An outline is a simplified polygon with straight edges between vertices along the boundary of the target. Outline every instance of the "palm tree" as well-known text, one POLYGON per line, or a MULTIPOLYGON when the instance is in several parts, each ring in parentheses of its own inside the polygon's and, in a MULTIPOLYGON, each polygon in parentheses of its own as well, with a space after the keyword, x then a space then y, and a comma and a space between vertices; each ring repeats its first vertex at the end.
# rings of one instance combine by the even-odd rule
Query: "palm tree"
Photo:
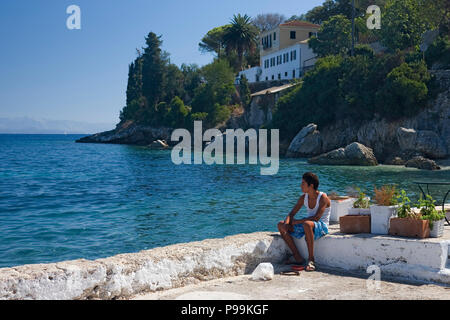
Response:
POLYGON ((248 15, 244 15, 238 14, 239 15, 234 15, 231 21, 231 26, 229 27, 224 35, 224 42, 226 46, 227 54, 232 50, 236 50, 238 55, 239 63, 239 67, 242 69, 244 53, 246 51, 252 51, 256 49, 257 43, 258 29, 252 24, 251 19, 248 15))

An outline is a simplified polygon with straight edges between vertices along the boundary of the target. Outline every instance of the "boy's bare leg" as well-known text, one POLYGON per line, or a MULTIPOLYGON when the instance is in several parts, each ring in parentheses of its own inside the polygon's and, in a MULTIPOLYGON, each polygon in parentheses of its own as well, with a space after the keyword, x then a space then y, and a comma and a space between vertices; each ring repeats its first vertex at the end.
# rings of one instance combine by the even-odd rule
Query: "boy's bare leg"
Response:
POLYGON ((306 221, 303 225, 305 232, 305 238, 307 245, 309 255, 308 260, 309 261, 313 261, 314 263, 314 222, 310 221, 306 221))
POLYGON ((296 246, 292 237, 292 236, 288 233, 293 231, 293 227, 284 223, 284 221, 282 221, 278 224, 278 228, 281 236, 288 246, 292 252, 295 260, 297 261, 297 263, 301 264, 305 263, 305 261, 301 256, 296 246))

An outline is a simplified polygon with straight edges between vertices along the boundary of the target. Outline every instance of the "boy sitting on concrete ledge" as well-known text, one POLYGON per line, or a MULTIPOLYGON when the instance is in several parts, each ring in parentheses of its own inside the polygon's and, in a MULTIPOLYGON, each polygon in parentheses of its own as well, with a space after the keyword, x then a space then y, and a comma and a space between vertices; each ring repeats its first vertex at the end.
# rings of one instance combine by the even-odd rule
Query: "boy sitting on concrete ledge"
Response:
POLYGON ((305 268, 306 271, 315 271, 314 246, 314 241, 328 234, 328 228, 330 216, 331 201, 325 193, 318 191, 319 183, 319 179, 314 173, 308 172, 303 175, 302 180, 301 187, 303 194, 298 201, 285 220, 278 223, 278 228, 282 237, 292 252, 295 261, 288 260, 286 264, 293 264, 299 266, 303 266, 306 262, 301 256, 296 246, 292 237, 300 239, 304 236, 306 241, 309 255, 307 264, 305 268), (308 214, 307 218, 295 221, 294 217, 304 204, 308 214))

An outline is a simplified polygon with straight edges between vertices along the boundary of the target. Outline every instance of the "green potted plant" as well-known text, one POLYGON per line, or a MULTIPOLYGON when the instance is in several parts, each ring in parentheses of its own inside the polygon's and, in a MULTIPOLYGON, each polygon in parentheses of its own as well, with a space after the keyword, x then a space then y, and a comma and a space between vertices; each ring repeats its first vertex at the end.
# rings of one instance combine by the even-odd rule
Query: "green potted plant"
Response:
POLYGON ((355 234, 364 233, 370 233, 371 229, 370 220, 370 212, 369 203, 370 199, 357 187, 358 195, 354 202, 352 207, 348 209, 348 215, 346 216, 340 217, 340 229, 341 233, 355 234))
POLYGON ((422 219, 422 213, 416 213, 411 207, 411 200, 408 198, 405 190, 401 190, 401 192, 398 198, 397 218, 391 218, 390 222, 389 235, 419 238, 425 238, 429 237, 430 230, 429 227, 429 221, 422 219))
POLYGON ((370 198, 367 197, 365 193, 363 193, 359 188, 359 194, 357 200, 354 202, 353 207, 353 208, 357 209, 355 208, 359 209, 359 215, 370 215, 370 198))
POLYGON ((389 231, 390 221, 391 218, 396 216, 398 192, 395 185, 386 185, 378 189, 375 185, 374 189, 375 199, 375 205, 370 205, 371 219, 371 232, 375 234, 388 234, 389 231))
POLYGON ((442 211, 438 211, 435 206, 435 201, 430 195, 426 195, 426 199, 420 198, 416 207, 420 208, 420 212, 423 220, 429 221, 430 237, 435 238, 442 237, 444 232, 445 215, 442 211))

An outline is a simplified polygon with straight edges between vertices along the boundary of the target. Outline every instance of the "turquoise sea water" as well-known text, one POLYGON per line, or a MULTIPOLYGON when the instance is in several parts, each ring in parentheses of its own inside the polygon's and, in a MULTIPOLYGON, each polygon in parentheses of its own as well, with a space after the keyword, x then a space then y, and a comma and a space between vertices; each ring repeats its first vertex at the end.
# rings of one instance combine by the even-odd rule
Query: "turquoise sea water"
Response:
MULTIPOLYGON (((321 182, 320 190, 326 192, 337 191, 343 194, 347 186, 357 185, 371 195, 374 184, 396 183, 413 197, 418 198, 419 190, 412 182, 425 179, 450 180, 450 169, 434 172, 390 166, 366 167, 316 166, 307 164, 306 160, 280 159, 280 170, 276 176, 260 176, 260 165, 187 165, 177 166, 171 163, 170 151, 152 151, 142 147, 118 145, 80 144, 74 142, 83 135, 0 135, 0 268, 25 264, 46 263, 83 258, 95 259, 173 244, 259 231, 277 231, 276 224, 288 214, 301 194, 300 186, 302 173, 309 171, 317 173, 321 182)), ((444 190, 434 188, 430 191, 442 194, 444 190)))

